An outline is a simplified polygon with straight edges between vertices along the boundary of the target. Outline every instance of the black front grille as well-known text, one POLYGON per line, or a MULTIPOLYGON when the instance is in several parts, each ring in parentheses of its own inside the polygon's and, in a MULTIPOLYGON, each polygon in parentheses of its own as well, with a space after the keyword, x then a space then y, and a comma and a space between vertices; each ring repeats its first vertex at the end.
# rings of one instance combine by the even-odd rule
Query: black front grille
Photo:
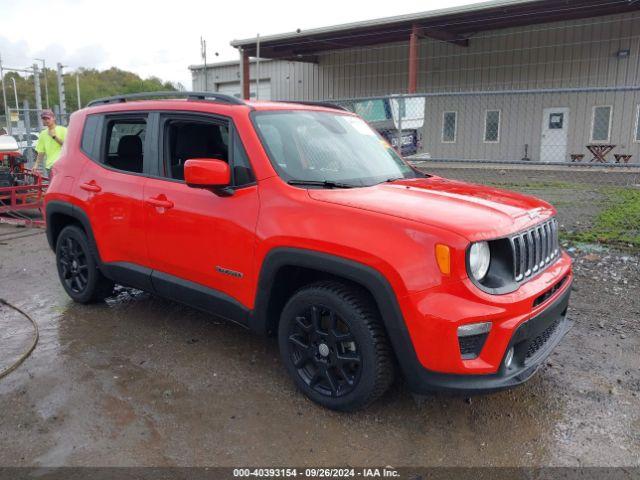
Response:
POLYGON ((515 281, 520 282, 526 280, 544 269, 549 265, 558 257, 560 253, 558 237, 558 221, 553 217, 552 219, 511 237, 510 242, 512 250, 514 275, 515 281))
POLYGON ((536 352, 542 348, 551 337, 557 328, 560 323, 560 319, 555 321, 533 340, 529 345, 528 349, 526 353, 526 359, 531 358, 536 352))

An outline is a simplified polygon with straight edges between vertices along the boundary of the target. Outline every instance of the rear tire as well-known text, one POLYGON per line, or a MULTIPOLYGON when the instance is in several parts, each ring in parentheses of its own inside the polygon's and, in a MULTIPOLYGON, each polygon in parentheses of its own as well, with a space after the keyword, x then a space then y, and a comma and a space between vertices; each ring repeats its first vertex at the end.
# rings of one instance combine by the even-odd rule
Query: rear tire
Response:
POLYGON ((358 287, 330 281, 316 283, 301 289, 292 296, 283 309, 279 325, 279 347, 284 364, 297 386, 308 398, 321 405, 334 410, 351 411, 366 407, 385 393, 394 380, 394 364, 392 351, 376 307, 367 294, 358 287))
POLYGON ((96 261, 91 249, 85 232, 77 226, 71 225, 64 228, 60 233, 56 242, 56 261, 59 277, 63 287, 69 296, 76 302, 84 304, 102 301, 113 293, 114 283, 108 279, 98 270, 96 261))

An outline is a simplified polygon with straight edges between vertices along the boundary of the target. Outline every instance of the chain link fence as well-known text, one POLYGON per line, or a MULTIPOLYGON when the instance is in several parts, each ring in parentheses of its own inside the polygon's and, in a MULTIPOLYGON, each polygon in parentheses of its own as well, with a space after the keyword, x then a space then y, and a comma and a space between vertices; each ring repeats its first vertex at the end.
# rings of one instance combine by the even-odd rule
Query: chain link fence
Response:
POLYGON ((398 95, 338 100, 333 103, 356 113, 366 120, 400 153, 422 171, 449 178, 516 191, 542 198, 557 207, 564 240, 613 244, 627 248, 640 249, 640 87, 595 87, 587 88, 476 92, 442 92, 418 95, 398 95))
POLYGON ((592 166, 567 163, 545 164, 516 161, 512 162, 486 163, 464 161, 458 162, 446 162, 434 160, 414 160, 414 165, 422 171, 448 178, 487 185, 497 188, 516 191, 544 199, 556 207, 564 240, 608 244, 631 249, 640 249, 640 166, 592 166))
MULTIPOLYGON (((12 108, 8 108, 8 123, 6 115, 0 115, 0 134, 5 134, 13 136, 17 142, 21 153, 26 161, 26 166, 31 167, 35 161, 37 155, 35 149, 40 133, 44 128, 40 119, 42 111, 34 108, 30 108, 29 103, 25 101, 22 108, 18 109, 12 108)), ((68 120, 65 115, 61 115, 57 106, 54 110, 57 124, 62 125, 66 125, 68 120)), ((44 170, 44 162, 40 165, 44 170)))
POLYGON ((396 148, 400 142, 404 156, 415 155, 432 159, 458 161, 528 161, 544 163, 602 163, 631 164, 640 162, 640 86, 620 86, 616 87, 599 87, 426 93, 417 95, 398 95, 337 100, 331 102, 356 113, 366 120, 396 148))
POLYGON ((27 165, 31 164, 35 161, 36 155, 35 149, 42 126, 40 120, 40 116, 41 112, 35 109, 29 109, 27 104, 26 108, 18 109, 8 109, 8 115, 11 122, 5 122, 5 115, 0 115, 0 125, 3 125, 1 133, 13 136, 16 140, 23 156, 27 161, 27 165))

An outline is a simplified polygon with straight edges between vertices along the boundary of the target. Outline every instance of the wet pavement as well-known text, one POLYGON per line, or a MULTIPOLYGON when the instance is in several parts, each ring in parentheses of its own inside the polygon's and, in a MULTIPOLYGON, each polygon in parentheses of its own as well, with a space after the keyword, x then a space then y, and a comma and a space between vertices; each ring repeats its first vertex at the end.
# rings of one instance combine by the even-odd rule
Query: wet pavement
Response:
MULTIPOLYGON (((415 399, 400 383, 366 411, 343 415, 320 408, 296 392, 280 363, 276 342, 253 335, 243 329, 151 295, 123 289, 105 303, 86 307, 72 303, 58 283, 53 256, 42 233, 16 238, 33 232, 0 225, 0 296, 31 314, 40 326, 40 342, 31 357, 13 373, 0 380, 0 466, 168 466, 394 465, 399 466, 537 466, 544 465, 597 466, 640 465, 640 276, 637 256, 577 250, 577 282, 570 312, 577 324, 536 377, 518 389, 468 399, 439 395, 415 399)), ((32 329, 29 322, 5 308, 0 308, 0 371, 10 364, 30 342, 32 329)))

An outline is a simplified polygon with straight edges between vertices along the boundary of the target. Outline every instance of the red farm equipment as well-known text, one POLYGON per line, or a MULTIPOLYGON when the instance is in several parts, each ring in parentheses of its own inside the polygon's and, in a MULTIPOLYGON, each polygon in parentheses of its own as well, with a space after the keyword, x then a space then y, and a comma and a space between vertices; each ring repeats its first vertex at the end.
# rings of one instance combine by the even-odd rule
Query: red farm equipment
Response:
POLYGON ((25 162, 18 145, 13 137, 6 135, 0 135, 0 223, 8 223, 26 226, 45 226, 42 214, 43 198, 48 185, 48 180, 38 173, 26 168, 25 162))

